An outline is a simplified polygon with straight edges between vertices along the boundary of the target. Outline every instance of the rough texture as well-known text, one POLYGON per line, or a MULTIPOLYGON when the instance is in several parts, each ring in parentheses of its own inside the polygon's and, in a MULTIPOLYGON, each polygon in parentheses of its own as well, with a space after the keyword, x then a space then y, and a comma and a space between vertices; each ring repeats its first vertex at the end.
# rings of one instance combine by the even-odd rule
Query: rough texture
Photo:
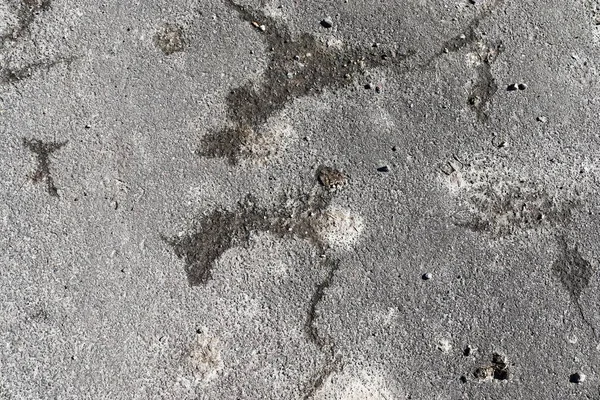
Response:
POLYGON ((600 397, 599 336, 600 182, 598 120, 600 113, 600 2, 593 0, 564 1, 436 0, 428 1, 150 0, 131 4, 85 0, 0 0, 0 251, 0 399, 596 399, 600 397))

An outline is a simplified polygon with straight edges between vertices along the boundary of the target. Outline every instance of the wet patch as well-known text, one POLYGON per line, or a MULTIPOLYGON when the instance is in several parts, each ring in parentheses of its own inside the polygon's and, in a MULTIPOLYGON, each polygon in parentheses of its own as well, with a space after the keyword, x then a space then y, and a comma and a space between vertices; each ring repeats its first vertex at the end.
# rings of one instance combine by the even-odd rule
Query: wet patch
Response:
POLYGON ((595 337, 597 336, 595 327, 586 317, 580 302, 580 297, 589 284, 592 277, 595 272, 595 269, 590 262, 584 259, 579 252, 577 247, 570 248, 564 238, 560 238, 559 240, 562 251, 560 257, 556 260, 552 266, 552 271, 555 277, 559 279, 564 288, 568 291, 571 299, 578 311, 581 318, 590 328, 595 337))
POLYGON ((560 258, 553 263, 552 270, 555 276, 560 280, 562 284, 568 291, 573 301, 577 302, 585 289, 589 284, 591 278, 594 273, 594 269, 590 262, 584 259, 579 252, 577 248, 569 248, 565 240, 561 238, 562 253, 560 258))
POLYGON ((176 255, 185 260, 185 269, 189 284, 194 286, 206 283, 211 277, 211 272, 215 262, 224 252, 233 247, 247 244, 252 232, 268 232, 281 238, 298 238, 306 240, 317 248, 319 252, 324 252, 328 246, 320 233, 322 221, 332 197, 328 192, 319 191, 312 194, 306 194, 296 198, 283 197, 279 205, 270 209, 259 206, 254 198, 249 195, 239 202, 235 210, 218 209, 202 217, 197 224, 193 232, 173 238, 164 238, 172 247, 176 255))
POLYGON ((549 193, 544 186, 536 182, 522 178, 515 177, 510 171, 503 168, 495 168, 484 160, 467 164, 455 158, 440 167, 448 187, 456 196, 460 204, 460 211, 453 216, 453 221, 455 225, 467 228, 475 232, 484 232, 496 237, 502 237, 520 233, 525 231, 567 224, 570 218, 572 210, 576 205, 576 201, 569 201, 557 202, 556 196, 549 193))
POLYGON ((183 28, 174 24, 167 23, 158 30, 153 39, 155 45, 166 55, 170 55, 184 50, 185 42, 183 32, 183 28))
POLYGON ((29 139, 23 138, 23 146, 27 148, 36 155, 38 165, 34 174, 30 177, 33 182, 45 182, 46 184, 48 193, 52 196, 59 197, 50 169, 50 155, 64 146, 68 142, 45 142, 35 139, 29 139))
POLYGON ((240 18, 256 28, 257 32, 263 37, 269 51, 269 62, 260 83, 252 82, 232 90, 226 98, 227 114, 227 124, 223 129, 209 133, 202 139, 198 154, 202 156, 214 158, 225 158, 230 164, 237 164, 241 159, 253 156, 244 151, 256 137, 264 135, 264 127, 270 117, 282 110, 296 98, 321 94, 324 89, 339 89, 353 84, 355 78, 370 68, 391 65, 409 57, 414 52, 399 53, 382 47, 367 49, 344 46, 334 46, 328 47, 313 36, 304 34, 294 39, 286 26, 252 7, 239 5, 231 1, 227 0, 228 6, 237 12, 240 18))

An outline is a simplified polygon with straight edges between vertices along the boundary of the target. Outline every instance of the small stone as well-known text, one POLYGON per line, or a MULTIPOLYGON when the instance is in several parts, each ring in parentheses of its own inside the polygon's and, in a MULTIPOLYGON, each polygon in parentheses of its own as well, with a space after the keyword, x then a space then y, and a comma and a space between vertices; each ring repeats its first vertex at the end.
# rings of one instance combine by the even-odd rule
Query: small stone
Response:
POLYGON ((508 147, 508 143, 505 141, 503 141, 499 143, 497 147, 499 148, 503 148, 508 147))
POLYGON ((463 355, 466 356, 470 356, 472 352, 472 348, 469 344, 463 351, 463 355))
POLYGON ((378 167, 377 170, 379 172, 383 172, 385 173, 390 171, 389 167, 386 165, 384 166, 378 167))
POLYGON ((376 86, 375 89, 376 93, 381 93, 382 90, 380 86, 376 86))
POLYGON ((328 17, 324 19, 320 23, 323 27, 328 29, 333 27, 333 22, 331 18, 328 17))
POLYGON ((396 152, 397 150, 397 146, 393 146, 392 149, 393 152, 396 152))
POLYGON ((548 121, 547 117, 543 116, 539 116, 535 119, 539 122, 546 123, 548 121))
POLYGON ((423 280, 428 280, 432 279, 432 274, 428 272, 428 273, 423 274, 422 277, 423 280))
POLYGON ((259 27, 259 31, 260 30, 263 32, 267 31, 266 30, 266 26, 264 25, 260 25, 259 27))
POLYGON ((340 171, 336 169, 330 167, 324 166, 320 166, 317 175, 317 179, 319 183, 329 190, 333 191, 341 188, 347 184, 347 177, 340 171))
POLYGON ((570 375, 569 380, 572 383, 580 384, 584 382, 586 379, 586 375, 582 373, 578 372, 570 375))
POLYGON ((518 88, 517 84, 512 83, 514 84, 509 84, 507 87, 507 91, 514 91, 518 90, 518 88))
POLYGON ((462 376, 459 378, 461 383, 467 383, 467 379, 466 376, 462 375, 464 376, 462 376))
POLYGON ((364 85, 364 88, 368 90, 372 89, 372 88, 371 84, 368 83, 364 85))
POLYGON ((525 90, 527 89, 527 85, 523 83, 519 83, 521 84, 517 84, 519 85, 517 86, 519 90, 525 90))

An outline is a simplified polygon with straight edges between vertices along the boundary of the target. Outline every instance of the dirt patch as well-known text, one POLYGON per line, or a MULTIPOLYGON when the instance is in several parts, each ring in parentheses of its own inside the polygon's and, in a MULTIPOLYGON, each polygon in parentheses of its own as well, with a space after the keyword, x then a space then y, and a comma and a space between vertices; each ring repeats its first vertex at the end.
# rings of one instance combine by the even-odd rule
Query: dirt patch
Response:
POLYGON ((556 194, 550 192, 536 180, 517 176, 510 170, 484 158, 467 163, 456 158, 440 167, 441 171, 445 176, 445 181, 452 193, 456 196, 460 210, 453 217, 454 224, 474 231, 487 233, 495 237, 503 237, 530 230, 563 225, 569 221, 572 209, 577 206, 577 201, 571 200, 558 201, 556 194))
POLYGON ((176 52, 184 51, 185 42, 183 32, 183 28, 174 24, 167 23, 158 30, 153 39, 155 45, 166 55, 170 55, 176 52))

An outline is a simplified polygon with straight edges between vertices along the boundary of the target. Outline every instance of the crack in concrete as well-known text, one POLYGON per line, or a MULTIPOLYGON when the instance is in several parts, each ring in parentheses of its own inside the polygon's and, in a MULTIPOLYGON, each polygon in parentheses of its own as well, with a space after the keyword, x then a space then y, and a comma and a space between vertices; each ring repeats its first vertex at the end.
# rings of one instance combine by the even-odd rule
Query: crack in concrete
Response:
POLYGON ((36 171, 31 178, 33 182, 45 181, 47 186, 47 190, 50 195, 54 197, 59 197, 57 189, 50 171, 50 155, 54 152, 62 148, 67 142, 44 142, 40 140, 23 138, 22 144, 36 155, 38 164, 36 171))
POLYGON ((317 311, 317 307, 322 300, 326 290, 330 287, 333 281, 335 274, 339 269, 339 261, 326 257, 322 264, 330 267, 326 277, 322 282, 318 284, 311 299, 305 325, 305 331, 310 341, 314 343, 328 358, 327 362, 323 366, 315 375, 304 391, 306 392, 303 398, 306 400, 313 398, 316 393, 322 388, 326 381, 332 374, 341 370, 343 366, 341 355, 335 353, 335 345, 331 338, 325 337, 320 335, 317 327, 314 322, 318 318, 317 311))

